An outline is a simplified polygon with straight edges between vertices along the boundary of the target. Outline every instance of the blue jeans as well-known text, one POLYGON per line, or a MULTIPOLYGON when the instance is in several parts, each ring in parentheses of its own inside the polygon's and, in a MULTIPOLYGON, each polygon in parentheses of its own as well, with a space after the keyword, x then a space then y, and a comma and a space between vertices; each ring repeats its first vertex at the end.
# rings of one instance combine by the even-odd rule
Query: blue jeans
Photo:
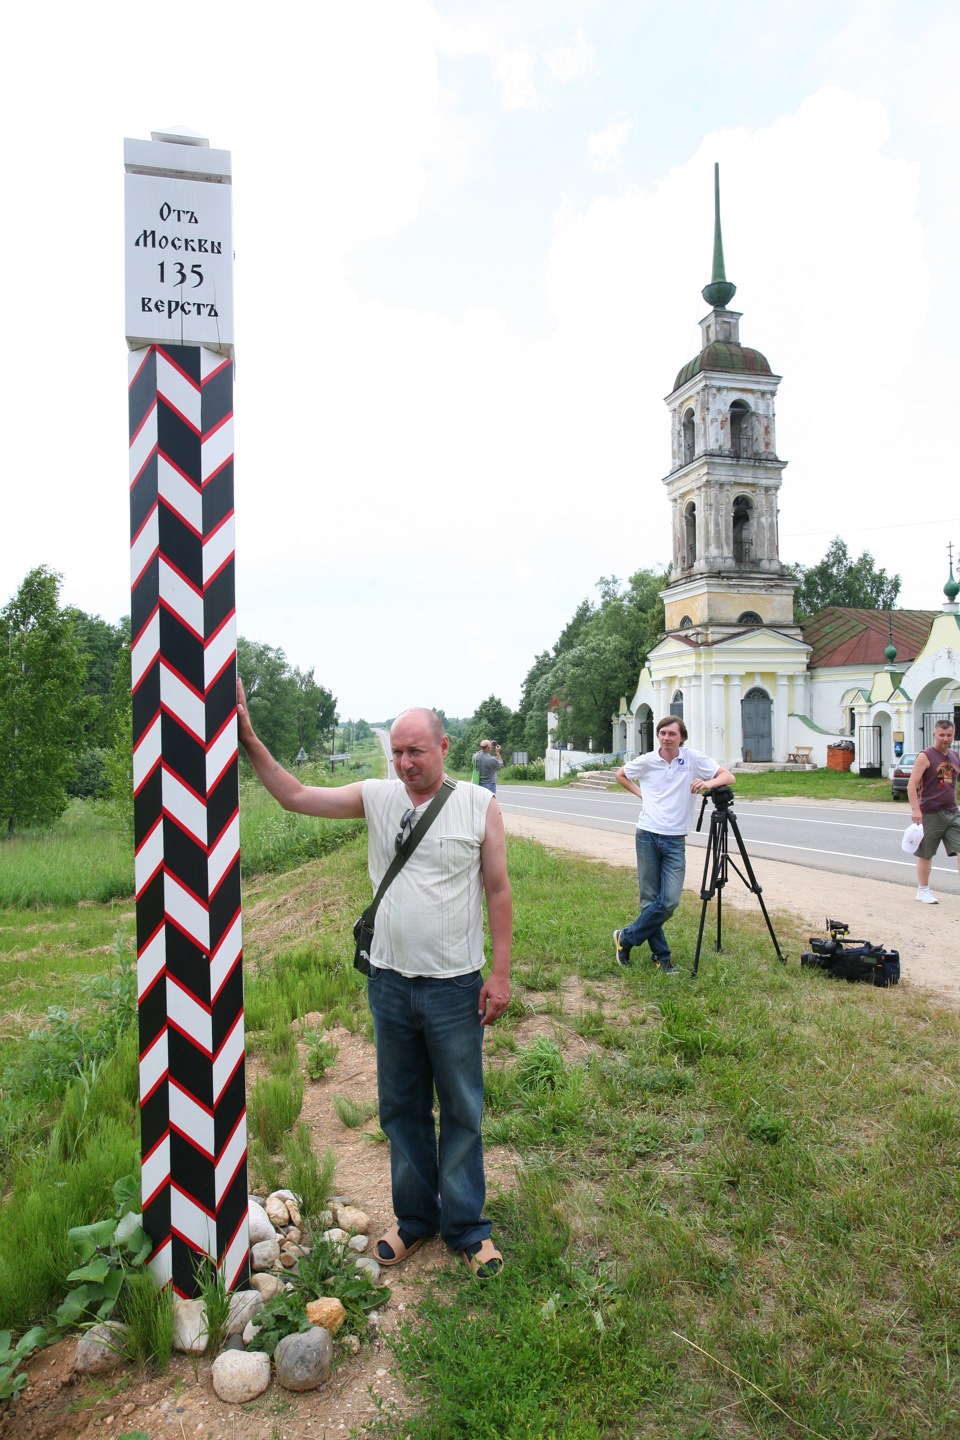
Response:
POLYGON ((681 835, 661 835, 637 828, 636 835, 636 849, 641 908, 640 916, 620 933, 620 944, 626 951, 647 941, 653 958, 658 961, 670 959, 670 950, 662 927, 678 907, 682 893, 685 870, 685 837, 681 835))
POLYGON ((390 969, 371 967, 367 991, 375 1030, 380 1123, 389 1140, 393 1202, 398 1226, 415 1237, 439 1234, 452 1249, 463 1250, 491 1235, 491 1223, 481 1213, 486 1199, 481 1132, 483 1092, 482 1059, 483 1033, 477 1007, 482 982, 480 972, 449 979, 407 978, 390 969), (433 1114, 435 1088, 439 1107, 439 1145, 433 1114))

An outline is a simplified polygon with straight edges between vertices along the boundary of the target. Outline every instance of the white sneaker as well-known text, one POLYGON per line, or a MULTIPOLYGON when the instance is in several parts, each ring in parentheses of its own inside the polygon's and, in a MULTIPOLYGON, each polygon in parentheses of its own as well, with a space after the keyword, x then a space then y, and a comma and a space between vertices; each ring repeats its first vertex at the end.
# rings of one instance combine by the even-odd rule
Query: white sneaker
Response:
POLYGON ((916 895, 916 900, 926 904, 939 904, 937 898, 933 893, 929 886, 921 887, 918 888, 916 895))

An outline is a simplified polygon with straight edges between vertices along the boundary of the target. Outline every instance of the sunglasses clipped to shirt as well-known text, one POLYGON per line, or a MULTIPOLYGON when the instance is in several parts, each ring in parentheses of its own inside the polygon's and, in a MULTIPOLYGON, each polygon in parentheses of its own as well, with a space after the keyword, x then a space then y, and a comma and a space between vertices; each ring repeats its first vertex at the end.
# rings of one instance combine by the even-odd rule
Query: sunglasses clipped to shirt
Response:
POLYGON ((403 813, 400 823, 400 829, 395 838, 395 850, 398 855, 405 853, 409 845, 413 830, 414 821, 416 817, 416 808, 410 807, 403 813))

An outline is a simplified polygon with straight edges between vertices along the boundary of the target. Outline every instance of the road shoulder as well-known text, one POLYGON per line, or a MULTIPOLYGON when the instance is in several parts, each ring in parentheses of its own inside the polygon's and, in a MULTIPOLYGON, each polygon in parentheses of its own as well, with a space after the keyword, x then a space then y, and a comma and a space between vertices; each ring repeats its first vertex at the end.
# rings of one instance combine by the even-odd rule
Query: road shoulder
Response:
MULTIPOLYGON (((900 952, 903 987, 926 992, 957 1008, 960 1003, 960 900, 947 894, 937 906, 922 905, 915 900, 913 887, 806 868, 800 865, 750 857, 769 913, 784 912, 800 918, 811 936, 822 931, 826 915, 850 923, 851 933, 900 952)), ((508 834, 534 839, 553 849, 574 853, 612 865, 635 869, 635 851, 633 835, 504 813, 504 822, 508 834)), ((737 908, 759 908, 756 898, 734 875, 724 890, 724 904, 737 908)), ((702 863, 693 851, 689 857, 685 889, 698 892, 702 876, 702 863)))

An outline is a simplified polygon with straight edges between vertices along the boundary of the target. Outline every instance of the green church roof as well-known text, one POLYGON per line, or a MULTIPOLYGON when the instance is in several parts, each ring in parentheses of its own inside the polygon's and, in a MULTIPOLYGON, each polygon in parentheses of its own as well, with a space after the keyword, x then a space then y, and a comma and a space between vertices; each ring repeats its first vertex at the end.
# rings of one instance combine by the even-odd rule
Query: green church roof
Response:
POLYGON ((772 374, 769 362, 759 351, 730 342, 713 341, 679 371, 673 389, 678 389, 697 374, 703 371, 719 371, 768 375, 772 374))

